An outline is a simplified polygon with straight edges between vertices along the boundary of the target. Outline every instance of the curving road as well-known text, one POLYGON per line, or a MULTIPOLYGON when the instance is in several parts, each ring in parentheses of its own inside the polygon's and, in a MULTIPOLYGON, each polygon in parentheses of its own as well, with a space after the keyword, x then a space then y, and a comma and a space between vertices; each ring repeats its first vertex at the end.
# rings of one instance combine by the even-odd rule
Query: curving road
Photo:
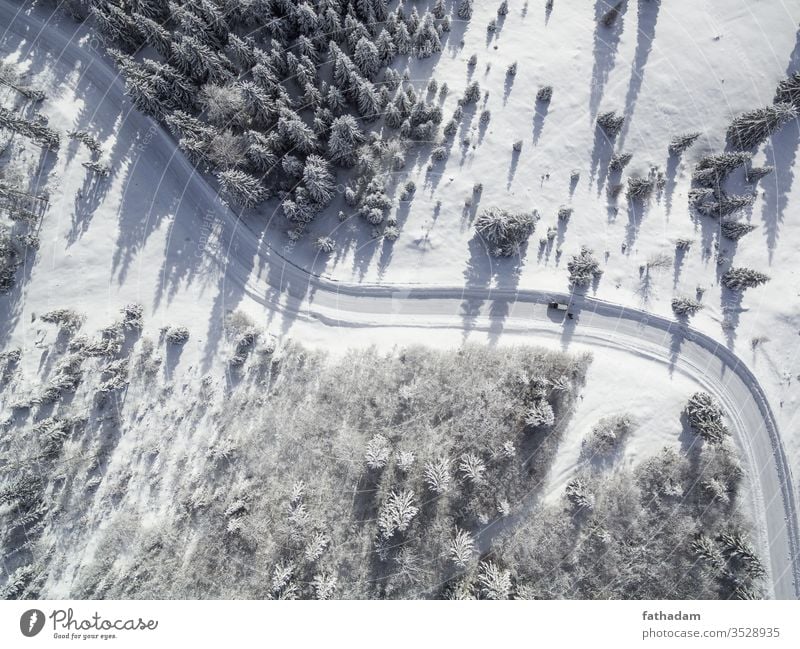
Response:
MULTIPOLYGON (((8 26, 2 35, 2 49, 19 48, 25 57, 48 55, 57 78, 68 78, 68 72, 79 69, 82 89, 93 88, 97 103, 81 116, 86 128, 97 116, 125 114, 116 134, 117 141, 135 141, 143 132, 151 132, 144 155, 128 172, 127 185, 145 186, 149 191, 171 193, 181 205, 171 229, 182 234, 197 232, 191 218, 210 211, 234 233, 229 247, 209 251, 224 272, 225 282, 288 320, 300 319, 334 327, 398 327, 451 330, 455 336, 466 329, 485 330, 498 336, 503 332, 522 332, 534 339, 559 340, 565 348, 572 342, 620 349, 688 373, 721 401, 732 420, 732 428, 749 473, 759 546, 769 554, 768 568, 775 598, 797 598, 800 581, 800 546, 798 542, 798 517, 791 474, 777 426, 764 392, 749 368, 729 350, 706 335, 659 316, 584 296, 539 291, 452 287, 349 284, 306 272, 261 243, 218 199, 214 191, 179 152, 167 134, 142 115, 122 109, 130 104, 124 99, 123 83, 111 66, 85 43, 86 30, 68 21, 51 22, 49 15, 27 5, 17 7, 7 0, 0 0, 0 23, 8 26), (565 322, 547 310, 546 302, 557 299, 570 302, 576 318, 565 322), (257 259, 268 270, 254 279, 248 260, 257 259)), ((125 188, 129 201, 140 200, 141 190, 125 188)), ((140 205, 146 219, 153 207, 150 197, 140 205)))

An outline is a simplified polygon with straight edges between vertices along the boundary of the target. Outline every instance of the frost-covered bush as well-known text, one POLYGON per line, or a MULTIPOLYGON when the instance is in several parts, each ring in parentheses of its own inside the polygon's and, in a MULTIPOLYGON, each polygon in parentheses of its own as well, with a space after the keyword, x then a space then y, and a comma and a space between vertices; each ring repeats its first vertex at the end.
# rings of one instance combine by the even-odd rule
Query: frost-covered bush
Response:
POLYGON ((797 110, 792 103, 780 103, 741 114, 733 120, 727 131, 727 140, 732 145, 744 149, 751 149, 756 147, 766 140, 770 135, 787 122, 797 117, 797 110))
POLYGON ((391 452, 391 447, 387 438, 381 434, 376 434, 371 438, 366 447, 365 460, 369 469, 376 470, 384 468, 388 463, 391 452))
POLYGON ((488 243, 491 253, 496 256, 510 256, 516 253, 528 239, 535 229, 535 216, 530 213, 513 213, 497 208, 490 208, 482 212, 475 221, 476 232, 488 243))
POLYGON ((723 412, 721 406, 710 394, 703 392, 697 392, 691 396, 685 409, 687 420, 692 430, 706 441, 713 444, 720 444, 730 434, 723 421, 723 412))
POLYGON ((592 250, 586 247, 582 247, 580 253, 573 256, 571 260, 567 263, 567 269, 569 273, 570 284, 577 286, 587 286, 600 277, 603 272, 597 259, 595 258, 592 250))
POLYGON ((142 305, 134 303, 125 305, 121 310, 122 320, 122 325, 125 330, 132 331, 141 332, 144 326, 143 309, 142 305))
POLYGON ((604 459, 619 451, 626 438, 634 428, 634 421, 629 415, 625 414, 602 419, 594 426, 589 434, 582 442, 581 455, 585 458, 590 460, 594 458, 604 459))
POLYGON ((190 334, 188 328, 181 326, 169 327, 164 335, 167 342, 173 345, 183 345, 188 341, 190 334))
POLYGON ((525 421, 526 425, 536 428, 548 428, 553 426, 555 422, 555 417, 553 409, 550 403, 544 399, 538 399, 528 410, 525 414, 525 421))
POLYGON ((617 116, 614 111, 611 111, 602 113, 598 116, 597 121, 598 126, 602 129, 609 138, 614 138, 621 130, 625 120, 624 116, 617 116))
POLYGON ((548 85, 540 88, 537 92, 536 98, 538 102, 546 103, 550 101, 552 97, 553 91, 553 87, 548 85))
POLYGON ((57 309, 47 312, 40 317, 42 321, 58 325, 59 330, 67 334, 73 334, 79 330, 85 320, 84 316, 70 309, 57 309))
POLYGON ((595 499, 594 495, 589 489, 584 480, 580 478, 575 478, 568 483, 565 489, 565 495, 572 509, 577 512, 582 510, 591 511, 594 507, 595 499))
POLYGON ((330 237, 323 236, 317 238, 314 242, 315 249, 322 253, 327 254, 332 253, 335 249, 335 244, 334 240, 330 237))
POLYGON ((378 515, 378 527, 383 538, 388 539, 398 532, 405 532, 419 511, 419 508, 415 506, 415 496, 412 490, 404 490, 399 492, 393 491, 382 505, 378 515))

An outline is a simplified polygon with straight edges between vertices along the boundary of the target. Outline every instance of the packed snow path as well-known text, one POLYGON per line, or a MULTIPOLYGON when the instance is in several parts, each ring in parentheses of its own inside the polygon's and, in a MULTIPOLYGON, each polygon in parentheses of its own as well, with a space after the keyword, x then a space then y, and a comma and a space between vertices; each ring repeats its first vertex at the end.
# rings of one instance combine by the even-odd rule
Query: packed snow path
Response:
MULTIPOLYGON (((197 237, 202 215, 212 214, 228 235, 202 248, 224 274, 226 296, 232 308, 248 296, 282 319, 285 331, 296 321, 316 322, 318 327, 397 327, 418 329, 423 342, 426 329, 450 330, 454 336, 465 335, 471 330, 488 331, 490 337, 499 337, 505 332, 524 333, 531 343, 556 339, 567 349, 571 343, 613 347, 687 372, 722 402, 729 415, 748 471, 760 549, 769 553, 768 567, 776 598, 796 598, 800 574, 797 514, 791 476, 780 435, 763 390, 749 369, 731 352, 711 338, 662 317, 594 299, 527 290, 450 287, 347 284, 311 274, 282 258, 220 203, 214 191, 178 151, 170 137, 147 118, 132 111, 120 111, 125 104, 123 82, 87 36, 86 28, 65 20, 52 21, 38 10, 0 0, 0 22, 7 26, 2 37, 4 49, 18 47, 23 61, 29 56, 48 56, 55 86, 68 77, 63 71, 75 71, 84 90, 93 96, 74 128, 88 128, 105 114, 125 116, 114 128, 117 143, 147 135, 147 146, 126 179, 125 199, 141 203, 141 219, 150 219, 156 194, 179 198, 181 204, 170 227, 170 239, 197 237), (546 302, 556 299, 570 301, 573 320, 547 310, 546 302), (133 175, 139 180, 137 189, 129 185, 133 175), (252 273, 254 258, 262 271, 252 273)), ((165 270, 161 270, 162 286, 169 283, 165 270)), ((89 277, 82 291, 92 290, 89 277)))

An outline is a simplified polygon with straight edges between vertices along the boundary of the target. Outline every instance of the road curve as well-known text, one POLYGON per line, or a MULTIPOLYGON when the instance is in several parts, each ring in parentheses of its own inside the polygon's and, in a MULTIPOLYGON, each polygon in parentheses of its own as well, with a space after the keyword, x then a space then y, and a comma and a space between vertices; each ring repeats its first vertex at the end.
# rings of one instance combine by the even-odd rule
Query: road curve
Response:
MULTIPOLYGON (((148 162, 152 165, 157 191, 173 191, 179 195, 182 209, 195 214, 212 211, 234 231, 235 240, 226 249, 208 251, 224 270, 226 282, 238 284, 243 293, 286 318, 317 321, 321 326, 439 328, 460 332, 471 329, 488 331, 496 336, 504 332, 524 333, 540 339, 559 339, 565 348, 572 342, 622 349, 688 373, 721 401, 732 420, 734 435, 748 469, 760 547, 769 553, 768 568, 775 598, 798 598, 800 582, 800 552, 796 501, 791 474, 776 422, 763 389, 747 366, 725 347, 707 335, 663 317, 586 296, 528 290, 345 283, 305 271, 262 243, 217 198, 215 192, 179 152, 168 134, 159 128, 147 147, 148 162), (563 322, 547 311, 546 302, 556 300, 570 301, 576 319, 563 322), (269 269, 262 279, 252 279, 250 266, 241 260, 256 258, 269 269)), ((117 115, 123 102, 123 82, 106 60, 76 40, 82 29, 70 23, 48 24, 48 15, 26 5, 15 7, 7 0, 0 0, 0 24, 8 25, 2 35, 3 46, 15 45, 30 53, 37 45, 58 56, 54 63, 67 69, 80 62, 82 84, 93 84, 109 109, 117 115)), ((150 130, 153 124, 147 117, 129 112, 121 126, 118 139, 150 130)), ((93 106, 95 116, 103 113, 103 105, 93 106)))

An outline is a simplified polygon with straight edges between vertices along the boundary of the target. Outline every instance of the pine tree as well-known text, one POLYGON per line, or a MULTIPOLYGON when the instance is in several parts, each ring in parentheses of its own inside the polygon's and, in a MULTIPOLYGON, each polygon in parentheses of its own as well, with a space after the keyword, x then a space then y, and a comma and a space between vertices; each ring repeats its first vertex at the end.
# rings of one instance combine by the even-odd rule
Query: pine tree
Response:
POLYGON ((617 116, 613 110, 599 115, 596 122, 609 138, 614 138, 621 131, 625 118, 622 116, 617 116))
POLYGON ((218 173, 217 177, 225 194, 229 196, 234 202, 243 207, 253 208, 267 198, 267 190, 261 183, 259 179, 244 172, 236 170, 230 170, 218 173))
POLYGON ((672 300, 671 304, 673 312, 680 316, 690 316, 695 314, 704 307, 703 305, 694 299, 686 297, 677 297, 672 300))
POLYGON ((709 187, 714 188, 718 187, 731 172, 748 162, 752 157, 750 153, 744 152, 725 152, 727 153, 714 154, 706 156, 698 162, 692 176, 692 180, 704 187, 709 187))
POLYGON ((467 531, 456 528, 455 533, 448 546, 447 551, 447 558, 451 560, 456 566, 463 568, 467 566, 475 554, 475 541, 471 534, 467 531))
POLYGON ((358 67, 362 75, 368 79, 373 79, 377 73, 381 65, 381 57, 375 44, 368 38, 362 37, 356 46, 353 57, 353 60, 358 67))
POLYGON ((413 38, 414 49, 418 58, 429 58, 433 53, 440 52, 442 48, 439 36, 432 13, 426 13, 415 30, 413 38))
POLYGON ((731 220, 723 220, 721 223, 721 231, 723 236, 733 241, 737 241, 754 230, 757 227, 748 223, 731 220))
POLYGON ((776 104, 783 103, 792 103, 796 108, 800 109, 800 72, 795 72, 794 74, 780 82, 777 88, 774 101, 776 104))
POLYGON ((328 148, 329 158, 333 164, 345 167, 350 167, 354 165, 357 159, 356 151, 359 145, 363 143, 366 139, 354 117, 348 115, 344 115, 335 119, 331 127, 331 133, 328 142, 328 148))
POLYGON ((797 110, 792 103, 780 103, 742 114, 735 118, 727 130, 727 139, 731 145, 744 149, 751 149, 756 147, 766 140, 770 135, 787 122, 797 117, 797 110))
POLYGON ((423 473, 426 484, 433 493, 440 495, 448 491, 450 487, 452 479, 450 472, 450 463, 447 458, 441 457, 435 460, 428 461, 425 465, 423 473))
POLYGON ((460 19, 464 20, 468 20, 472 17, 473 7, 473 0, 460 0, 459 2, 457 14, 460 19))
POLYGON ((699 392, 691 396, 685 410, 689 425, 695 433, 711 444, 719 444, 730 434, 723 421, 723 412, 721 406, 709 393, 699 392))
POLYGON ((322 157, 315 155, 309 155, 306 160, 303 172, 303 182, 311 198, 316 202, 322 205, 326 205, 330 203, 334 195, 335 178, 329 168, 327 161, 322 157))
POLYGON ((394 42, 398 54, 403 55, 407 55, 411 53, 412 45, 411 37, 405 23, 400 23, 394 35, 394 42))
POLYGON ((378 53, 381 66, 386 66, 390 64, 396 54, 397 49, 391 35, 387 31, 386 29, 383 29, 376 40, 376 46, 378 53))
POLYGON ((740 291, 766 283, 770 278, 765 274, 755 270, 743 267, 729 269, 722 277, 722 282, 725 287, 731 290, 740 291))
POLYGON ((293 17, 295 23, 298 30, 301 34, 309 35, 313 34, 317 31, 319 19, 315 11, 308 2, 301 2, 294 12, 293 17))
POLYGON ((671 141, 668 148, 670 155, 679 155, 685 151, 700 137, 701 133, 697 132, 694 132, 674 137, 671 141))
POLYGON ((599 278, 602 274, 602 270, 599 263, 594 256, 592 251, 586 247, 582 247, 579 255, 574 255, 567 265, 571 284, 578 286, 587 286, 595 279, 599 278))
POLYGON ((463 99, 463 103, 475 103, 480 100, 481 95, 481 91, 480 84, 476 81, 474 81, 466 88, 463 99))
POLYGON ((446 14, 445 0, 435 0, 435 1, 431 10, 435 18, 440 20, 444 18, 446 14))

